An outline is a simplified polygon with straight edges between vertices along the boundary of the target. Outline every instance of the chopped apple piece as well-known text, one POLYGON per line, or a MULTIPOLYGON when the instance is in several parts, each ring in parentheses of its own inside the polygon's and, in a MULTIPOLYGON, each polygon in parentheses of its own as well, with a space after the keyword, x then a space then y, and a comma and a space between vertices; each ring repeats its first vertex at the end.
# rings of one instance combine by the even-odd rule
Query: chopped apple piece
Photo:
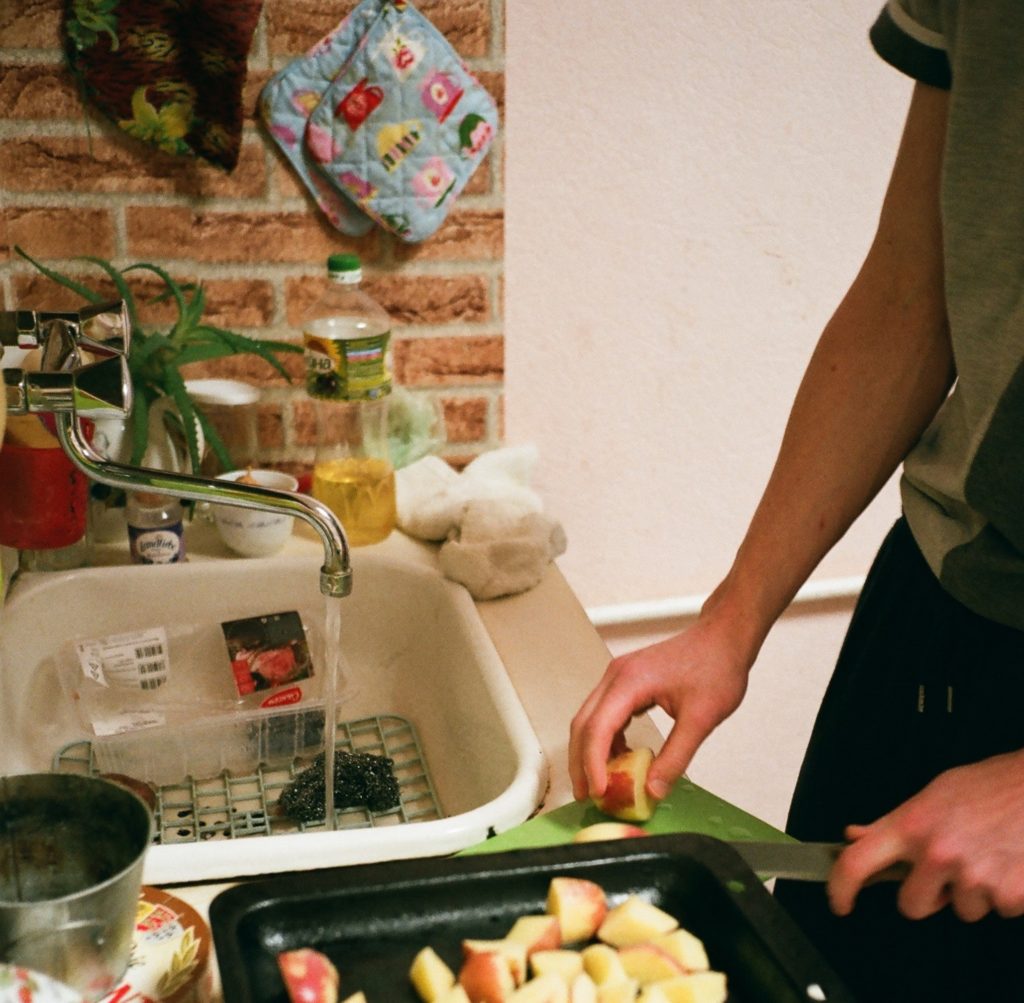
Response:
POLYGON ((664 991, 658 984, 653 983, 641 987, 640 993, 637 998, 637 1003, 672 1003, 664 991))
POLYGON ((643 828, 626 822, 608 822, 595 823, 579 830, 573 838, 572 843, 581 843, 647 836, 648 834, 643 828))
POLYGON ((681 966, 685 972, 699 972, 708 970, 710 966, 705 947, 700 938, 684 928, 679 928, 671 932, 656 938, 653 943, 672 956, 681 966))
POLYGON ((366 997, 363 991, 358 991, 345 999, 342 1003, 367 1003, 366 997))
POLYGON ((569 1003, 597 1003, 597 986, 593 979, 584 970, 574 976, 569 984, 569 1003))
POLYGON ((448 992, 455 983, 455 975, 445 962, 441 959, 431 947, 427 946, 419 950, 410 967, 409 977, 417 993, 425 1003, 434 1003, 448 992))
POLYGON ((333 963, 323 953, 311 948, 300 948, 280 953, 277 958, 279 968, 290 1000, 294 1003, 336 1003, 338 996, 339 975, 333 963))
POLYGON ((629 750, 611 758, 607 764, 607 782, 604 794, 593 801, 602 812, 624 821, 646 821, 652 817, 656 803, 645 790, 647 774, 654 757, 652 750, 648 748, 629 750))
POLYGON ((497 952, 505 958, 516 986, 521 984, 527 979, 527 949, 524 943, 506 939, 488 940, 467 939, 462 942, 463 959, 474 953, 497 952))
POLYGON ((562 943, 560 927, 557 917, 549 915, 528 915, 517 918, 504 940, 525 944, 528 956, 539 950, 558 949, 562 943))
POLYGON ((554 974, 559 976, 568 984, 572 978, 584 971, 583 961, 580 953, 574 950, 556 949, 534 952, 530 957, 530 966, 535 977, 545 974, 554 974))
POLYGON ((639 992, 639 983, 632 979, 627 978, 622 980, 598 985, 598 1003, 634 1003, 639 992))
POLYGON ((440 997, 437 999, 436 1003, 471 1003, 468 995, 465 990, 460 984, 456 983, 440 997))
POLYGON ((564 979, 554 973, 547 973, 531 979, 515 990, 510 998, 508 1003, 569 1003, 569 989, 564 979))
POLYGON ((514 981, 507 961, 499 951, 474 953, 466 957, 460 969, 458 980, 473 1003, 504 1003, 515 989, 514 981))
POLYGON ((650 942, 642 942, 620 948, 619 956, 627 975, 638 980, 642 986, 681 974, 687 974, 685 970, 674 957, 661 948, 650 942))
POLYGON ((722 972, 708 971, 678 976, 659 982, 658 986, 671 1003, 725 1003, 728 994, 726 976, 722 972))
POLYGON ((595 882, 584 878, 559 876, 551 879, 546 902, 547 913, 558 918, 563 944, 592 939, 606 915, 608 908, 603 889, 595 882))
POLYGON ((671 932, 678 927, 678 922, 672 916, 638 896, 633 895, 617 906, 611 909, 597 931, 598 938, 606 943, 619 948, 651 940, 658 936, 671 932))
POLYGON ((606 944, 595 944, 585 947, 581 953, 585 970, 598 985, 627 979, 626 973, 616 949, 606 944))

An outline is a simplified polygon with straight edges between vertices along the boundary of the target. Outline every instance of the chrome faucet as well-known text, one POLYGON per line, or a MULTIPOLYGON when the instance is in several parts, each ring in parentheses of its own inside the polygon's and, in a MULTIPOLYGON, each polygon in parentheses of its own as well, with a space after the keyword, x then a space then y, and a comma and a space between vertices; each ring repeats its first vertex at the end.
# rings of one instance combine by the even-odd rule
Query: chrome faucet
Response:
POLYGON ((122 300, 70 312, 16 311, 0 312, 0 358, 4 345, 40 349, 40 369, 36 373, 17 368, 1 369, 7 414, 54 413, 58 441, 73 464, 95 481, 127 491, 148 490, 185 499, 288 514, 311 524, 323 543, 325 557, 319 580, 321 593, 338 598, 350 594, 352 573, 348 541, 341 523, 325 504, 307 495, 246 484, 117 463, 102 456, 89 444, 80 427, 80 418, 126 417, 131 413, 132 391, 127 361, 131 327, 126 305, 122 300))

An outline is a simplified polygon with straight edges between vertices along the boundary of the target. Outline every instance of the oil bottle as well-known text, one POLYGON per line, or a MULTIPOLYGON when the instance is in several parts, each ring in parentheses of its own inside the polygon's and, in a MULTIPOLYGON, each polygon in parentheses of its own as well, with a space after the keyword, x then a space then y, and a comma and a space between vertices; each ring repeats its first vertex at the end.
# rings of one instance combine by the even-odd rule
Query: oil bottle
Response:
POLYGON ((388 445, 388 409, 391 381, 389 346, 392 319, 361 287, 362 271, 360 258, 353 254, 333 254, 327 260, 328 286, 323 296, 308 313, 302 323, 306 370, 306 390, 315 407, 317 434, 312 493, 338 516, 353 547, 383 541, 396 526, 395 478, 388 445))

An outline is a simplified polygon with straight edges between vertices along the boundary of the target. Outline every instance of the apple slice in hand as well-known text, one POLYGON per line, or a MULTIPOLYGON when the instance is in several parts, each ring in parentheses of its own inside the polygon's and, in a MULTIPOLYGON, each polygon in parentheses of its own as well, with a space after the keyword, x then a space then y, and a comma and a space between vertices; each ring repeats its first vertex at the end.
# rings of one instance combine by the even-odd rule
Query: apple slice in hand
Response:
POLYGON ((606 814, 618 819, 631 822, 649 820, 652 816, 657 802, 648 795, 645 785, 648 771, 655 756, 650 748, 643 747, 633 750, 628 750, 610 759, 606 765, 607 782, 604 794, 594 800, 597 807, 606 814))

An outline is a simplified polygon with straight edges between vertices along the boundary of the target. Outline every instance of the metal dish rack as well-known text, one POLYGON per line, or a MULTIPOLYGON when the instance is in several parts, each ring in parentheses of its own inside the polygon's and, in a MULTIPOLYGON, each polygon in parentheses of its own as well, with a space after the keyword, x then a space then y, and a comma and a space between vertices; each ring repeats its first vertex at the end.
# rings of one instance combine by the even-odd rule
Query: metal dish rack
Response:
MULTIPOLYGON (((277 803, 282 791, 312 760, 301 759, 284 766, 259 765, 250 775, 223 774, 209 779, 186 778, 182 783, 153 788, 156 796, 154 843, 165 845, 325 829, 324 822, 298 823, 277 812, 277 803)), ((370 753, 392 758, 401 800, 396 808, 374 813, 362 806, 336 809, 336 829, 368 828, 439 819, 443 817, 414 726, 401 716, 385 715, 338 723, 336 749, 340 752, 370 753)), ((53 761, 54 771, 97 775, 91 743, 84 739, 60 748, 53 761)))

